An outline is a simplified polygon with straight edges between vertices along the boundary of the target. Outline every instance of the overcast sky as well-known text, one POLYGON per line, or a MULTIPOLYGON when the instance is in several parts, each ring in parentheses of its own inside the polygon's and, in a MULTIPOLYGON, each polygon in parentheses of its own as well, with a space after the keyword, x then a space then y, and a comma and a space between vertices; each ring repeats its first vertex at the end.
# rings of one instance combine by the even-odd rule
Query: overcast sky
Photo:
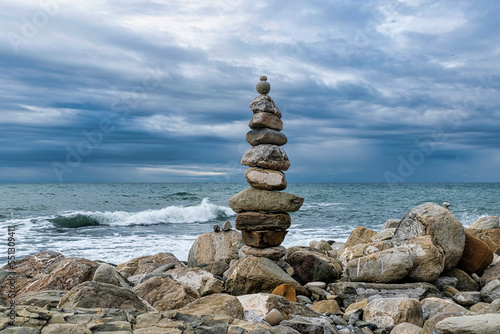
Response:
POLYGON ((0 15, 0 182, 244 182, 241 156, 250 147, 245 138, 252 112, 247 105, 258 95, 254 88, 261 75, 266 75, 271 85, 270 94, 282 112, 287 143, 284 147, 292 164, 286 175, 289 182, 477 182, 500 181, 500 1, 433 1, 417 0, 359 1, 270 1, 254 0, 190 1, 149 1, 3 0, 0 15))

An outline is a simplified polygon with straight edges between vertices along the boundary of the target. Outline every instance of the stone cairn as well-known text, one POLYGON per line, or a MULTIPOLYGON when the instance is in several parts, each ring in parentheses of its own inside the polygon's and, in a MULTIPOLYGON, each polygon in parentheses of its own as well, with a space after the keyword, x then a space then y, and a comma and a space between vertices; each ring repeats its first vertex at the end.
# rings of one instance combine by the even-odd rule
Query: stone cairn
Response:
POLYGON ((280 246, 284 239, 291 224, 291 217, 287 212, 297 211, 305 199, 288 193, 282 192, 287 186, 285 175, 282 171, 288 170, 290 163, 287 155, 281 146, 287 143, 287 137, 279 131, 283 130, 282 115, 279 109, 268 94, 270 90, 270 86, 265 76, 261 76, 260 81, 256 86, 257 92, 261 94, 253 100, 249 105, 254 114, 249 124, 252 130, 247 133, 246 140, 252 147, 242 157, 241 164, 251 167, 245 171, 244 176, 251 187, 237 194, 230 199, 229 205, 237 214, 235 228, 241 231, 243 243, 246 245, 241 248, 244 254, 250 256, 264 257, 274 260, 279 259, 285 255, 286 247, 280 246))

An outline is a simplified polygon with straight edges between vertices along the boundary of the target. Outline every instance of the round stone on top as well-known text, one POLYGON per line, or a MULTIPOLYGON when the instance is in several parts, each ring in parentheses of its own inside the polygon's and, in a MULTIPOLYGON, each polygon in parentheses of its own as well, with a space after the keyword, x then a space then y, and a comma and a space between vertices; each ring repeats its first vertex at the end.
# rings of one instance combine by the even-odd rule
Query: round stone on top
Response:
POLYGON ((267 83, 267 77, 265 76, 261 76, 260 78, 260 82, 256 84, 256 89, 259 94, 265 94, 269 93, 270 89, 270 85, 268 81, 267 83))

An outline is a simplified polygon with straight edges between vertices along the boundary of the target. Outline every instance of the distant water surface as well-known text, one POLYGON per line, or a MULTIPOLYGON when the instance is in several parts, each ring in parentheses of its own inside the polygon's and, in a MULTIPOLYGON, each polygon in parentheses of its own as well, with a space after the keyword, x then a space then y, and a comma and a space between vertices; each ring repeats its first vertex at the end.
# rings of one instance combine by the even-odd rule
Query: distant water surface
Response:
MULTIPOLYGON (((154 254, 160 252, 173 252, 180 260, 186 260, 191 244, 199 234, 213 231, 213 225, 224 223, 227 219, 234 225, 235 213, 228 207, 228 199, 249 186, 242 183, 169 183, 165 184, 0 184, 0 224, 4 239, 4 251, 0 250, 0 262, 6 264, 7 244, 7 226, 16 226, 17 256, 24 256, 42 251, 59 251, 65 255, 102 260, 117 264, 139 256, 154 254)), ((500 183, 406 183, 398 184, 376 183, 297 183, 288 185, 287 191, 305 198, 304 204, 298 212, 292 213, 292 225, 283 245, 288 247, 294 245, 308 245, 310 241, 319 239, 345 241, 353 229, 360 225, 377 230, 381 229, 386 219, 400 219, 411 208, 425 202, 441 204, 445 201, 451 203, 451 210, 466 227, 481 216, 500 215, 500 183)))

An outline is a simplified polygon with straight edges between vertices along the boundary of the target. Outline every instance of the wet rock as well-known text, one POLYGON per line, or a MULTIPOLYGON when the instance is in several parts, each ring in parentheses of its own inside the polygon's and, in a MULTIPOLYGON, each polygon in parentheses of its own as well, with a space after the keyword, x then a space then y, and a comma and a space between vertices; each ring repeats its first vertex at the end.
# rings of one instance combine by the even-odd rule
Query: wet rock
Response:
POLYGON ((240 213, 246 211, 266 211, 289 212, 297 211, 302 205, 304 198, 289 193, 281 192, 267 191, 253 188, 249 188, 232 197, 229 201, 229 205, 235 212, 240 213))
POLYGON ((286 153, 284 149, 276 145, 268 144, 263 144, 261 145, 255 146, 246 151, 241 160, 241 165, 246 165, 250 167, 258 167, 267 169, 287 171, 290 166, 290 162, 286 153))

